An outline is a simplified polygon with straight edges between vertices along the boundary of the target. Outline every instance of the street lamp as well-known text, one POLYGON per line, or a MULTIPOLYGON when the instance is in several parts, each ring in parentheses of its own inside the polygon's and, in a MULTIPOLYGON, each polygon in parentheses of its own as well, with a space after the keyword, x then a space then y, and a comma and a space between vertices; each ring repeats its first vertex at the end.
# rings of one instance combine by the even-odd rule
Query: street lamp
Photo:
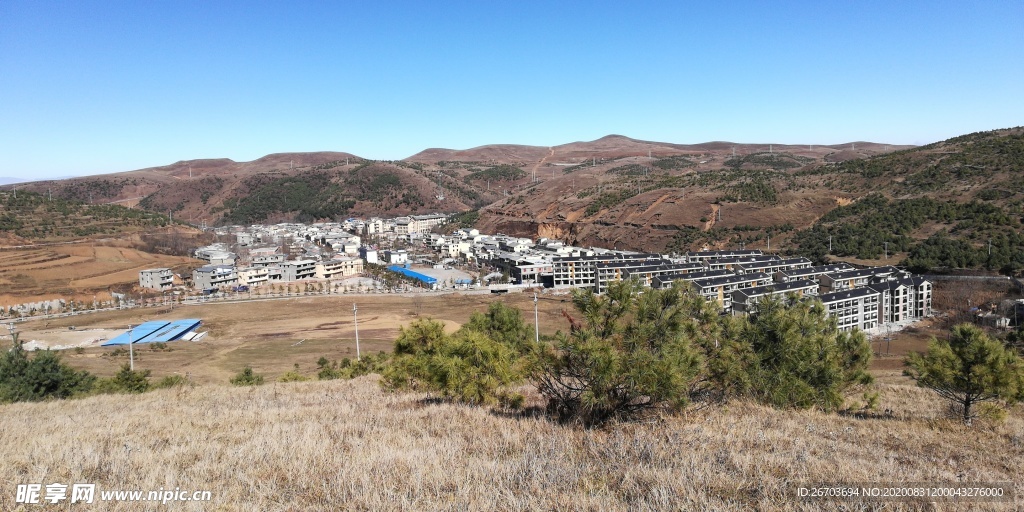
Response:
POLYGON ((359 338, 358 327, 357 310, 358 312, 357 305, 353 302, 353 312, 355 332, 355 340, 357 352, 357 361, 361 359, 360 353, 359 338))
POLYGON ((16 331, 16 327, 14 323, 10 322, 7 327, 8 327, 11 336, 15 346, 17 347, 19 345, 18 340, 18 334, 16 331))

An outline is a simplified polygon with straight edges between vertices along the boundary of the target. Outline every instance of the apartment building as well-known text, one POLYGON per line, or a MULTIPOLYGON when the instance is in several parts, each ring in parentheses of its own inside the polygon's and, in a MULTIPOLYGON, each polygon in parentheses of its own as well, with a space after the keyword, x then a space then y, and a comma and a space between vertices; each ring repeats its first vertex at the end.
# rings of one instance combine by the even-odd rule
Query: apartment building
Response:
POLYGON ((838 327, 842 331, 850 331, 856 328, 862 330, 872 329, 878 326, 881 319, 881 294, 876 290, 869 288, 856 288, 856 289, 833 292, 821 295, 820 299, 829 315, 836 318, 838 327))
POLYGON ((799 258, 781 259, 737 264, 731 269, 738 273, 763 272, 768 274, 772 274, 782 271, 789 271, 797 269, 804 269, 812 267, 812 263, 808 258, 797 257, 799 258))
POLYGON ((732 293, 737 290, 767 285, 772 281, 769 275, 762 273, 749 273, 751 274, 731 275, 699 279, 687 279, 684 275, 683 279, 688 280, 693 283, 698 292, 708 300, 716 301, 724 312, 730 312, 732 305, 732 293))
POLYGON ((139 272, 139 281, 140 287, 162 291, 167 290, 173 287, 173 272, 168 268, 155 268, 143 270, 139 272))
POLYGON ((599 255, 571 257, 557 257, 552 259, 553 287, 566 287, 596 288, 597 283, 597 265, 601 263, 624 262, 645 262, 649 265, 652 260, 661 261, 660 255, 652 254, 637 254, 608 253, 599 255))
POLYGON ((674 281, 681 280, 689 281, 692 280, 736 275, 732 272, 727 270, 716 270, 712 271, 704 270, 692 272, 680 272, 654 276, 651 284, 652 288, 659 289, 669 288, 674 281))
POLYGON ((762 286, 740 289, 732 292, 732 312, 748 314, 756 312, 758 304, 763 297, 770 296, 794 294, 799 297, 817 295, 819 288, 817 281, 808 279, 804 280, 795 280, 781 283, 777 282, 762 286))
POLYGON ((343 258, 337 258, 327 261, 315 263, 315 277, 322 279, 328 279, 340 277, 346 277, 358 274, 363 271, 363 259, 355 258, 341 257, 343 258))
POLYGON ((304 279, 311 279, 316 277, 316 262, 313 260, 294 260, 292 261, 286 261, 280 264, 281 276, 284 281, 296 281, 304 279))
POLYGON ((831 292, 855 289, 865 287, 871 283, 880 281, 897 274, 899 270, 891 266, 885 266, 881 267, 873 267, 862 269, 849 270, 819 275, 819 283, 822 288, 831 292))
POLYGON ((839 263, 830 265, 816 266, 786 270, 781 270, 774 273, 772 278, 777 282, 785 282, 793 280, 813 279, 817 279, 819 275, 839 272, 847 270, 851 270, 855 267, 847 263, 839 263))
POLYGON ((723 251, 708 251, 688 252, 684 255, 688 262, 702 262, 706 260, 715 259, 760 256, 764 254, 759 250, 725 250, 723 251))
POLYGON ((662 259, 655 260, 602 263, 596 264, 597 280, 595 291, 602 294, 612 282, 634 278, 638 279, 644 286, 651 286, 656 276, 680 274, 693 270, 704 269, 700 263, 675 263, 662 259))
POLYGON ((747 256, 720 258, 714 258, 706 259, 702 261, 707 270, 726 270, 735 271, 738 266, 744 264, 751 264, 761 262, 779 261, 781 259, 774 255, 755 255, 751 256, 747 256))

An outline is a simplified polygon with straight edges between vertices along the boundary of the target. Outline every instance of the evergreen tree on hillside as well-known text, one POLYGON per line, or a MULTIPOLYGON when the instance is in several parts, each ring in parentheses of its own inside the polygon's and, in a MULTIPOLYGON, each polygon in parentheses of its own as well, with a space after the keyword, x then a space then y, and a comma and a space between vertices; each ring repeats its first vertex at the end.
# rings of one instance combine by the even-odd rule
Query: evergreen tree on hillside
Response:
POLYGON ((988 402, 999 402, 1011 404, 1024 399, 1024 361, 999 341, 991 338, 980 328, 971 324, 961 324, 954 327, 946 340, 932 338, 926 353, 912 353, 907 357, 905 374, 917 381, 918 385, 931 389, 950 402, 965 424, 969 425, 977 415, 977 405, 988 402))

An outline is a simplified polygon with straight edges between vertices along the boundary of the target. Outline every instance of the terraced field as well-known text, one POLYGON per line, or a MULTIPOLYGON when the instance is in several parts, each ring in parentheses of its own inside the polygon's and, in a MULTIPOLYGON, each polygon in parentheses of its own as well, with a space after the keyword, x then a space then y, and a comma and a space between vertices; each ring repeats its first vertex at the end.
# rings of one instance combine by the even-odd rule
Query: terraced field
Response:
POLYGON ((60 298, 90 301, 95 297, 101 300, 108 299, 111 288, 137 282, 139 270, 155 267, 173 267, 200 263, 192 258, 154 254, 129 247, 120 247, 112 244, 128 245, 124 242, 110 242, 107 246, 93 240, 76 243, 9 249, 0 249, 0 306, 60 298))

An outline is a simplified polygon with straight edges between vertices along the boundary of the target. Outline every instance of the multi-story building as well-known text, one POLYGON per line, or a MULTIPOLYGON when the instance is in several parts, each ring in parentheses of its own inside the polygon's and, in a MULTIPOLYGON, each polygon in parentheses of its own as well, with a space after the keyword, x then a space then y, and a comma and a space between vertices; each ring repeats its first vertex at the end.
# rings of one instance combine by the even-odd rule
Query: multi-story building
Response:
POLYGON ((643 261, 660 260, 660 255, 652 254, 637 254, 608 253, 598 255, 570 257, 556 257, 552 259, 553 287, 566 287, 594 288, 597 284, 597 265, 601 263, 643 261))
POLYGON ((886 279, 890 276, 897 274, 899 270, 891 266, 885 266, 881 267, 873 267, 862 269, 849 270, 819 275, 819 283, 823 289, 833 292, 865 287, 871 283, 886 279))
POLYGON ((234 286, 237 282, 237 275, 233 266, 229 265, 207 265, 194 270, 192 276, 193 282, 193 286, 198 289, 214 289, 227 286, 234 286))
POLYGON ((603 293, 612 282, 633 278, 637 279, 645 286, 651 286, 655 276, 677 274, 704 268, 700 263, 672 263, 668 260, 658 259, 647 260, 601 263, 596 264, 597 280, 595 289, 596 293, 603 293))
POLYGON ((681 272, 662 275, 654 276, 651 284, 652 288, 659 289, 669 288, 673 282, 680 280, 688 281, 698 279, 719 277, 736 275, 732 272, 727 270, 714 270, 712 271, 704 270, 693 272, 681 272))
POLYGON ((238 280, 238 285, 250 286, 252 287, 264 285, 268 280, 268 267, 249 267, 247 268, 238 268, 236 272, 238 280))
POLYGON ((717 302, 724 312, 731 312, 732 292, 737 290, 767 285, 772 281, 769 275, 762 273, 751 273, 749 274, 736 274, 719 277, 696 279, 687 279, 684 274, 683 280, 689 280, 700 294, 709 300, 717 302))
POLYGON ((773 275, 773 279, 777 282, 785 282, 793 280, 814 279, 823 274, 833 273, 853 269, 853 267, 847 263, 843 263, 786 270, 777 271, 773 275))
POLYGON ((827 293, 820 296, 820 300, 824 305, 828 314, 836 318, 838 327, 842 331, 850 331, 854 329, 866 330, 876 328, 879 324, 880 320, 881 294, 876 290, 869 288, 858 288, 854 289, 827 293))
POLYGON ((762 286, 740 289, 732 292, 732 312, 737 313, 751 313, 756 312, 758 304, 763 297, 770 296, 794 294, 799 297, 810 295, 817 295, 819 286, 815 280, 794 280, 782 283, 774 283, 762 286))
POLYGON ((304 279, 311 279, 316 277, 316 262, 313 260, 295 260, 282 262, 279 266, 283 281, 296 281, 304 279))
POLYGON ((684 255, 688 262, 702 262, 709 259, 716 259, 741 257, 760 256, 764 254, 759 250, 724 250, 722 251, 708 251, 688 252, 684 255))
POLYGON ((156 268, 143 270, 139 272, 139 279, 140 287, 163 291, 173 287, 173 272, 167 268, 156 268))
POLYGON ((358 258, 351 258, 344 257, 332 259, 328 261, 320 262, 315 265, 315 277, 322 279, 328 279, 340 277, 346 277, 358 274, 363 271, 363 260, 358 258))
POLYGON ((783 259, 736 264, 732 269, 738 273, 762 272, 772 274, 782 271, 788 271, 796 269, 802 269, 809 268, 813 265, 809 259, 800 257, 800 258, 783 259))
POLYGON ((760 262, 781 261, 776 255, 754 255, 752 256, 746 256, 719 258, 704 259, 702 262, 707 270, 726 270, 735 271, 738 266, 744 264, 751 264, 760 262))

